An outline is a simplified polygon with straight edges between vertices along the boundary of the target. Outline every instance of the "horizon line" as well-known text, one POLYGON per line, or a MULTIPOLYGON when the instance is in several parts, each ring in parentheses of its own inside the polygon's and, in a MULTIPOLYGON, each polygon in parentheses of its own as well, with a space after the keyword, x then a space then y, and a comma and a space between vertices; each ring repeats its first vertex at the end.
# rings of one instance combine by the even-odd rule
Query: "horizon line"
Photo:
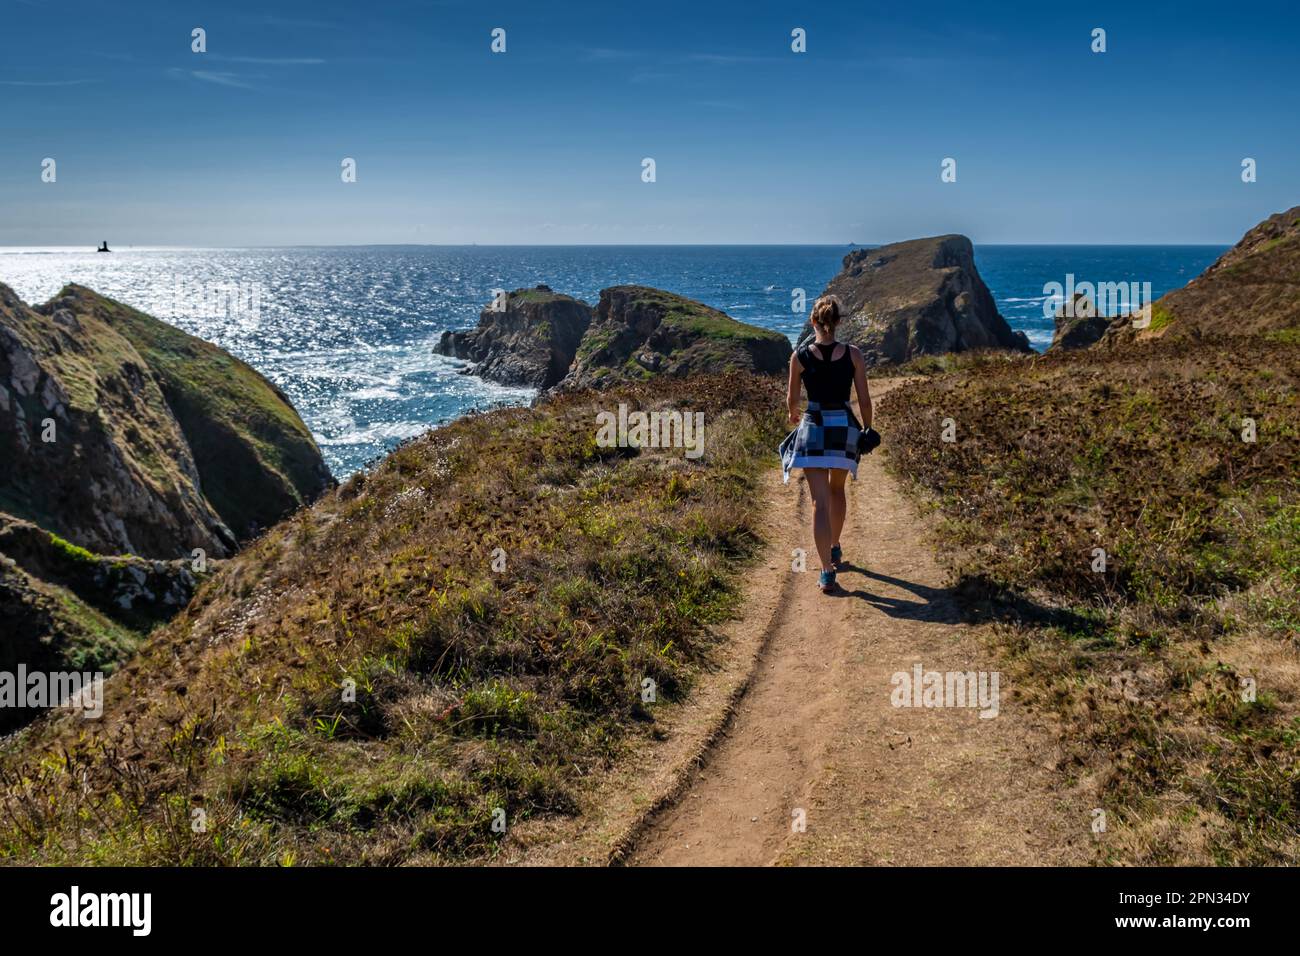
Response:
MULTIPOLYGON (((813 248, 873 248, 915 240, 904 239, 887 242, 847 243, 833 242, 782 243, 774 242, 642 243, 488 243, 466 242, 431 243, 393 242, 359 243, 289 243, 285 244, 213 245, 132 244, 115 247, 121 250, 200 250, 319 249, 394 248, 723 248, 746 247, 813 248)), ((1176 242, 979 242, 971 240, 973 246, 1110 247, 1181 247, 1185 248, 1231 246, 1235 241, 1176 242)), ((85 245, 28 244, 0 244, 0 253, 7 250, 60 251, 99 251, 85 245)), ((962 235, 958 233, 913 237, 917 239, 937 238, 941 235, 962 235)))

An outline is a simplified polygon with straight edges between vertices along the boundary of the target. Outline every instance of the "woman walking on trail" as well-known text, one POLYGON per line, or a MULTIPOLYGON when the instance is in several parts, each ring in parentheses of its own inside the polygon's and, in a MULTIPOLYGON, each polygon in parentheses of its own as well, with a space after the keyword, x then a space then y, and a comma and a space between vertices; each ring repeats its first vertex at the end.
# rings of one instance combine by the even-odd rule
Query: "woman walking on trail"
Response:
POLYGON ((790 424, 797 426, 785 468, 802 467, 814 505, 813 533, 821 565, 819 585, 825 594, 836 590, 836 569, 842 562, 841 534, 846 516, 845 483, 851 473, 855 478, 859 457, 859 436, 863 429, 871 429, 872 410, 863 357, 858 347, 835 341, 835 330, 841 319, 841 303, 833 296, 822 296, 814 304, 810 318, 815 337, 791 355, 787 394, 790 424), (863 420, 860 425, 849 404, 851 390, 855 389, 863 420), (807 409, 800 411, 800 382, 808 394, 807 409))

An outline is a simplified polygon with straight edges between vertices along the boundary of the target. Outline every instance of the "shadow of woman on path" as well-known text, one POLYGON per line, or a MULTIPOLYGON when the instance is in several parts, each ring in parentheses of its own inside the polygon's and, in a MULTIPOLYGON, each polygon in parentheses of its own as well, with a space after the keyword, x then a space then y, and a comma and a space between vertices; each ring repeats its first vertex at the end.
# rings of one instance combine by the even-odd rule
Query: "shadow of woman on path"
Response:
POLYGON ((866 569, 847 562, 840 566, 840 574, 855 573, 900 591, 914 595, 917 600, 877 593, 859 588, 851 590, 843 585, 829 595, 835 597, 855 597, 866 601, 892 617, 936 623, 957 624, 965 620, 952 587, 938 588, 920 584, 866 569))
POLYGON ((963 577, 955 585, 937 588, 869 570, 847 562, 840 566, 840 573, 855 573, 893 589, 914 595, 918 600, 875 593, 861 588, 849 589, 842 584, 830 597, 857 597, 895 618, 947 624, 978 624, 994 621, 1062 628, 1075 634, 1094 634, 1104 629, 1104 619, 1079 613, 1070 607, 1043 603, 1026 594, 1016 593, 980 577, 963 577))

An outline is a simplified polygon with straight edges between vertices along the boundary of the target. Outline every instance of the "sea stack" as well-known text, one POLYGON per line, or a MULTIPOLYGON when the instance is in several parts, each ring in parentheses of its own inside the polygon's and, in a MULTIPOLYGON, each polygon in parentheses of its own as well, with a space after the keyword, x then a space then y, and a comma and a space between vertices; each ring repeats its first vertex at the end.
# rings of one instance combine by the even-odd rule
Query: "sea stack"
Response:
MULTIPOLYGON (((856 249, 844 257, 842 270, 822 293, 837 295, 846 313, 837 336, 861 348, 868 365, 899 364, 918 356, 981 349, 1003 349, 1021 352, 1031 352, 1025 333, 1013 331, 998 311, 993 298, 976 269, 971 241, 963 235, 947 235, 895 243, 873 249, 856 249)), ((812 327, 807 322, 800 336, 801 343, 812 338, 812 327)))
POLYGON ((558 389, 604 388, 661 375, 680 377, 695 374, 740 370, 760 374, 778 374, 786 369, 791 349, 788 338, 777 332, 742 323, 718 310, 679 295, 644 286, 626 285, 602 289, 594 318, 579 346, 572 367, 558 389))
POLYGON ((501 296, 482 310, 477 328, 471 330, 444 332, 437 347, 439 353, 476 363, 468 372, 498 383, 544 389, 557 384, 567 372, 575 356, 579 342, 592 321, 593 311, 590 305, 572 297, 554 292, 545 284, 531 289, 519 289, 501 296))

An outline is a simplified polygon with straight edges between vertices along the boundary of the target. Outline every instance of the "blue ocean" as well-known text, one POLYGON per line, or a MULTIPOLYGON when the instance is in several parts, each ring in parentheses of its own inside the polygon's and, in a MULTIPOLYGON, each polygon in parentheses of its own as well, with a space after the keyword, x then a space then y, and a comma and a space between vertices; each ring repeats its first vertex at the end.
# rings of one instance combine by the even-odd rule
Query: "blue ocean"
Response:
MULTIPOLYGON (((840 269, 847 246, 744 246, 430 247, 417 246, 239 249, 118 249, 110 255, 67 249, 0 249, 0 279, 30 303, 45 302, 67 282, 76 282, 141 309, 226 348, 252 365, 285 390, 315 435, 330 468, 338 478, 353 473, 400 441, 479 406, 530 401, 531 390, 500 387, 459 373, 462 364, 432 352, 443 330, 472 326, 494 291, 543 284, 595 304, 600 288, 629 282, 659 287, 694 298, 744 321, 796 336, 805 317, 792 311, 792 289, 804 289, 809 303, 840 269)), ((1226 250, 1219 246, 986 246, 976 246, 977 267, 1009 323, 1041 350, 1051 342, 1053 301, 1043 291, 1048 282, 1150 282, 1153 299, 1188 282, 1226 250)))

